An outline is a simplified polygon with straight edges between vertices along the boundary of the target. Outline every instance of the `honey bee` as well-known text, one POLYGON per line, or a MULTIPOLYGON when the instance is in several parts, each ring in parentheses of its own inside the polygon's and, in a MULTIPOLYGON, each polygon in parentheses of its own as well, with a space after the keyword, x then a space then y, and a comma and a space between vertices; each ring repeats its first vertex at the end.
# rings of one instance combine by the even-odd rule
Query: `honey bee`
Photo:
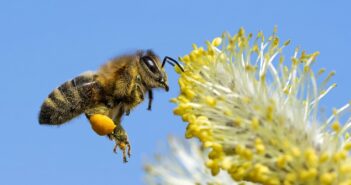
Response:
POLYGON ((161 88, 168 92, 169 89, 167 75, 163 67, 166 62, 172 65, 176 65, 183 71, 182 66, 175 60, 166 56, 161 64, 159 57, 151 50, 144 51, 140 50, 133 54, 120 56, 106 63, 96 72, 86 72, 66 82, 51 92, 42 105, 39 115, 39 124, 60 125, 67 122, 83 113, 84 113, 90 122, 94 131, 99 135, 106 135, 112 140, 116 142, 113 151, 116 153, 118 146, 123 152, 123 161, 127 163, 127 154, 129 158, 131 148, 126 131, 122 128, 121 119, 124 114, 129 115, 130 111, 144 100, 147 92, 148 94, 148 105, 147 109, 151 110, 154 88, 161 88))

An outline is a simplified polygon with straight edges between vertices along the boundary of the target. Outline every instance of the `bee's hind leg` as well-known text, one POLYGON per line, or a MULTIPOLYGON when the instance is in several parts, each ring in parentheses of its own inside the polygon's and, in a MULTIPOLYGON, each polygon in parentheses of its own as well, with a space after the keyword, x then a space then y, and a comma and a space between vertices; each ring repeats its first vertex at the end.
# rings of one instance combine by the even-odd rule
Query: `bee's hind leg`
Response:
POLYGON ((113 133, 109 134, 108 136, 111 140, 115 141, 115 145, 112 152, 117 153, 117 149, 119 148, 122 150, 123 154, 123 161, 126 162, 127 162, 127 154, 129 159, 130 155, 132 154, 130 153, 131 151, 130 143, 129 143, 127 134, 121 125, 122 124, 117 124, 117 125, 113 133))
POLYGON ((99 135, 107 135, 111 133, 115 130, 116 126, 116 125, 112 119, 108 116, 110 112, 110 108, 109 108, 104 105, 100 105, 93 108, 89 109, 85 112, 86 117, 88 118, 91 124, 93 130, 99 135))
POLYGON ((124 108, 120 108, 117 113, 116 118, 115 116, 114 122, 116 125, 115 129, 114 129, 113 133, 107 135, 111 140, 115 141, 115 145, 112 151, 116 153, 118 148, 119 148, 122 150, 123 154, 123 161, 126 162, 127 162, 127 154, 129 159, 131 151, 131 149, 130 144, 128 140, 128 136, 126 132, 122 126, 121 122, 121 118, 125 112, 123 109, 124 108))
POLYGON ((103 105, 100 105, 86 111, 85 114, 86 116, 89 120, 91 124, 93 130, 99 135, 107 135, 109 139, 115 141, 115 145, 113 149, 113 152, 117 153, 117 148, 120 148, 123 152, 123 161, 127 163, 127 153, 129 158, 130 156, 130 145, 128 139, 127 133, 126 132, 123 128, 120 122, 121 118, 124 113, 124 112, 121 108, 113 120, 109 117, 111 109, 103 105))

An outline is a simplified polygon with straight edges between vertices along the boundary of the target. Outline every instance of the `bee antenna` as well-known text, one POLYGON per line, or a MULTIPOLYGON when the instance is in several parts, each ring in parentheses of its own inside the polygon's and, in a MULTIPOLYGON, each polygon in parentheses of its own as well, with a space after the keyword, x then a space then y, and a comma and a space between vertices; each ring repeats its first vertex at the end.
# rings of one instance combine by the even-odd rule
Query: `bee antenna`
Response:
POLYGON ((162 64, 162 68, 163 68, 166 62, 173 66, 177 65, 181 70, 183 72, 184 72, 184 68, 182 66, 179 62, 172 58, 171 57, 165 56, 165 58, 163 60, 162 64))

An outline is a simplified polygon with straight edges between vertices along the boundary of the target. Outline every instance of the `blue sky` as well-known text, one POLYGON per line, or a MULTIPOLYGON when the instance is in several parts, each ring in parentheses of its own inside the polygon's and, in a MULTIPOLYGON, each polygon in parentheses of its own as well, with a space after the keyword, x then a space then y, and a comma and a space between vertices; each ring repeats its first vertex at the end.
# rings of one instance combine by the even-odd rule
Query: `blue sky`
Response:
POLYGON ((334 80, 338 85, 322 103, 327 110, 342 105, 351 99, 350 69, 351 35, 350 9, 351 3, 344 1, 272 1, 238 1, 234 0, 222 1, 191 1, 187 0, 169 1, 116 1, 108 0, 104 1, 80 0, 73 1, 63 0, 37 0, 33 1, 4 0, 0 1, 0 62, 1 66, 0 107, 1 128, 0 133, 0 184, 49 184, 53 185, 70 184, 86 185, 101 184, 107 185, 126 184, 136 185, 143 184, 142 163, 146 156, 152 156, 158 145, 166 140, 169 134, 183 136, 185 125, 179 118, 172 115, 173 105, 168 100, 178 94, 177 75, 167 66, 171 88, 171 92, 158 91, 154 94, 155 98, 152 112, 146 111, 147 105, 142 103, 129 116, 124 118, 123 123, 132 143, 132 157, 128 164, 123 164, 121 155, 112 154, 113 143, 107 139, 96 135, 91 129, 85 117, 80 117, 58 128, 41 126, 37 123, 37 116, 41 104, 51 90, 63 82, 87 70, 95 70, 107 60, 119 54, 140 49, 152 48, 162 57, 166 55, 174 57, 182 56, 190 51, 192 43, 202 44, 208 40, 220 35, 223 31, 235 32, 242 26, 249 32, 256 33, 261 30, 267 35, 271 33, 274 26, 278 25, 278 34, 283 40, 292 39, 289 51, 299 45, 308 52, 321 51, 316 68, 324 67, 330 70, 336 70, 337 74, 334 80))

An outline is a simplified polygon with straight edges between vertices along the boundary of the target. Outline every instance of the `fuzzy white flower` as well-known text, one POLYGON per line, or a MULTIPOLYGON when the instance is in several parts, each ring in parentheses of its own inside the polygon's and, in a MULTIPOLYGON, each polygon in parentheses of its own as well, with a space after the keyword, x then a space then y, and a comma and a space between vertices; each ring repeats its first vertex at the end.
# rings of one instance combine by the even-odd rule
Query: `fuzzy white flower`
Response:
POLYGON ((281 45, 275 31, 266 41, 261 32, 253 41, 250 33, 247 37, 242 28, 234 37, 225 32, 222 37, 206 43, 207 49, 195 46, 193 51, 181 59, 185 65, 185 72, 180 73, 179 85, 182 93, 172 101, 179 105, 173 112, 181 116, 183 120, 189 123, 186 132, 186 138, 198 137, 203 145, 212 149, 209 155, 210 160, 206 164, 214 176, 222 170, 227 171, 233 179, 239 181, 243 180, 265 184, 294 184, 298 185, 311 184, 338 184, 342 185, 351 184, 351 157, 349 152, 351 144, 347 134, 351 125, 351 118, 341 125, 338 120, 341 113, 350 108, 350 103, 339 109, 335 110, 332 116, 324 121, 318 119, 318 103, 335 85, 326 86, 333 73, 329 74, 318 86, 317 77, 323 74, 324 70, 320 70, 316 75, 310 67, 315 61, 318 52, 311 54, 296 49, 288 64, 284 63, 283 48, 289 44, 289 40, 281 45))
MULTIPOLYGON (((240 184, 233 181, 229 175, 223 172, 218 174, 217 176, 212 176, 210 170, 206 168, 205 163, 208 159, 206 150, 201 150, 198 142, 192 141, 187 142, 173 137, 168 138, 168 154, 158 155, 155 162, 148 164, 145 167, 147 174, 145 179, 148 184, 153 185, 157 184, 178 185, 194 185, 198 184, 217 185, 227 185, 234 184, 232 185, 240 184)), ((240 182, 241 185, 247 184, 248 185, 253 183, 248 183, 240 182)))

